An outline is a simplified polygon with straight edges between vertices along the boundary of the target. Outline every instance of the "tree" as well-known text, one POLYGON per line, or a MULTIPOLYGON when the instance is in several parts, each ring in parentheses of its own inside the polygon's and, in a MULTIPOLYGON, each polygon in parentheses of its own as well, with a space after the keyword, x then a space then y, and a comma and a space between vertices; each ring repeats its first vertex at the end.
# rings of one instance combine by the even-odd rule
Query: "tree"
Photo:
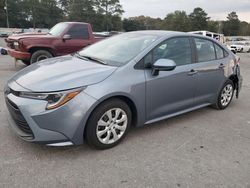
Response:
POLYGON ((185 31, 185 32, 190 30, 190 24, 189 19, 185 11, 176 11, 173 13, 169 13, 165 18, 163 22, 164 28, 165 29, 177 31, 185 31))
POLYGON ((5 0, 0 0, 0 27, 6 27, 6 17, 5 4, 5 0))
POLYGON ((72 21, 76 21, 89 22, 92 20, 93 16, 95 16, 94 3, 94 1, 88 0, 70 0, 67 7, 68 11, 68 20, 72 21))
POLYGON ((49 28, 56 24, 56 23, 61 21, 63 18, 63 13, 62 9, 58 7, 58 4, 56 0, 22 0, 19 4, 20 9, 23 13, 23 18, 30 23, 33 28, 39 28, 37 27, 44 28, 49 28))
POLYGON ((137 19, 135 18, 137 17, 132 17, 127 19, 126 17, 123 21, 123 27, 125 31, 129 32, 129 31, 144 30, 146 29, 145 25, 137 19))
POLYGON ((211 17, 207 17, 207 14, 202 8, 198 7, 193 10, 193 11, 189 16, 190 24, 193 31, 198 30, 206 30, 207 28, 208 23, 207 23, 210 18, 211 17))
POLYGON ((209 20, 207 23, 207 30, 213 32, 220 33, 221 31, 220 32, 221 28, 221 23, 218 21, 209 20))
POLYGON ((240 20, 238 18, 238 14, 237 16, 236 12, 232 12, 228 14, 227 18, 228 20, 224 22, 224 25, 223 30, 224 34, 231 36, 235 36, 239 34, 240 28, 240 20))
POLYGON ((106 31, 109 31, 111 29, 112 25, 112 16, 121 16, 124 11, 122 8, 121 4, 120 4, 119 0, 95 0, 96 4, 97 12, 105 16, 104 23, 106 27, 106 31))
POLYGON ((250 23, 248 23, 243 21, 243 22, 240 23, 240 27, 239 34, 241 36, 250 36, 250 23))

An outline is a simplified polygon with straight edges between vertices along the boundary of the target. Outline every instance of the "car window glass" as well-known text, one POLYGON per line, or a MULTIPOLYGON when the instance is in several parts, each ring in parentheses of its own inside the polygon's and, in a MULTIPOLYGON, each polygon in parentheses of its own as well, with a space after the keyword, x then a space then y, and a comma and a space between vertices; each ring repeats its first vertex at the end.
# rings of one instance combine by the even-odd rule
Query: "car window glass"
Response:
POLYGON ((150 68, 152 64, 152 53, 147 54, 144 58, 144 67, 146 68, 150 68))
POLYGON ((89 37, 88 29, 87 25, 81 24, 77 24, 73 26, 72 26, 67 33, 68 34, 70 35, 72 39, 88 39, 89 37))
POLYGON ((223 49, 216 44, 214 44, 216 53, 217 59, 221 59, 224 58, 224 54, 223 49))
POLYGON ((189 38, 184 37, 180 37, 178 38, 174 38, 167 40, 161 44, 153 50, 153 62, 157 61, 159 59, 169 59, 173 60, 176 64, 178 66, 188 64, 190 64, 192 60, 191 49, 189 38))
POLYGON ((216 59, 214 47, 213 42, 205 39, 195 38, 195 43, 197 51, 197 54, 198 62, 204 62, 214 60, 216 59))

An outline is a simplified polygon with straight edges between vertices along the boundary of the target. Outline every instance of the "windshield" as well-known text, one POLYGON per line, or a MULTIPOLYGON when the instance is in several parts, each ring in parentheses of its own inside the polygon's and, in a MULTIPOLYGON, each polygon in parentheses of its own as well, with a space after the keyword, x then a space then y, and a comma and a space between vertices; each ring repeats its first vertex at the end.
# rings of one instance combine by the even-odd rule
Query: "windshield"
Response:
POLYGON ((60 36, 68 26, 68 23, 59 23, 57 24, 52 28, 51 29, 49 32, 49 34, 53 35, 54 36, 60 36))
POLYGON ((148 35, 137 33, 127 33, 123 34, 117 35, 101 41, 89 47, 84 49, 78 53, 81 56, 86 57, 90 57, 101 60, 107 64, 113 66, 121 66, 127 63, 151 44, 157 39, 157 36, 153 35, 148 35))

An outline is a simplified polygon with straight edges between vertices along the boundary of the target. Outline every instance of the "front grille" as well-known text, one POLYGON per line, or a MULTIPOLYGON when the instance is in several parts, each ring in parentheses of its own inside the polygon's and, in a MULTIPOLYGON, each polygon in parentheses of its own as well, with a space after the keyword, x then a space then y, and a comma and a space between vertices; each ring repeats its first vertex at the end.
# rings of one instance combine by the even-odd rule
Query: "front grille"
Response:
POLYGON ((5 41, 7 42, 7 46, 12 49, 15 49, 14 42, 12 41, 5 41))
POLYGON ((16 124, 18 128, 29 136, 33 138, 33 134, 32 131, 29 126, 16 104, 15 104, 10 100, 7 98, 6 97, 6 101, 7 107, 9 111, 12 118, 16 124))

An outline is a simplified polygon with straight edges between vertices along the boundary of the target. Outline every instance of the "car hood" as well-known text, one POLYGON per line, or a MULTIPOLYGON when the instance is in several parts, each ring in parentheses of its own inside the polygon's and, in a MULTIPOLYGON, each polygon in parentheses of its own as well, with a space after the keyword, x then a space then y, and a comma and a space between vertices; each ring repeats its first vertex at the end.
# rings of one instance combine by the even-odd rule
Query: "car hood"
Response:
POLYGON ((65 90, 79 87, 91 85, 102 81, 113 73, 118 67, 109 66, 100 64, 90 61, 85 60, 69 55, 67 56, 59 57, 45 60, 35 64, 33 64, 17 73, 10 81, 14 81, 23 87, 29 90, 36 92, 48 92, 65 90))
POLYGON ((32 38, 37 38, 35 39, 40 38, 54 38, 54 36, 44 33, 27 33, 23 34, 15 34, 10 36, 5 40, 10 41, 12 40, 17 41, 21 39, 32 38))

